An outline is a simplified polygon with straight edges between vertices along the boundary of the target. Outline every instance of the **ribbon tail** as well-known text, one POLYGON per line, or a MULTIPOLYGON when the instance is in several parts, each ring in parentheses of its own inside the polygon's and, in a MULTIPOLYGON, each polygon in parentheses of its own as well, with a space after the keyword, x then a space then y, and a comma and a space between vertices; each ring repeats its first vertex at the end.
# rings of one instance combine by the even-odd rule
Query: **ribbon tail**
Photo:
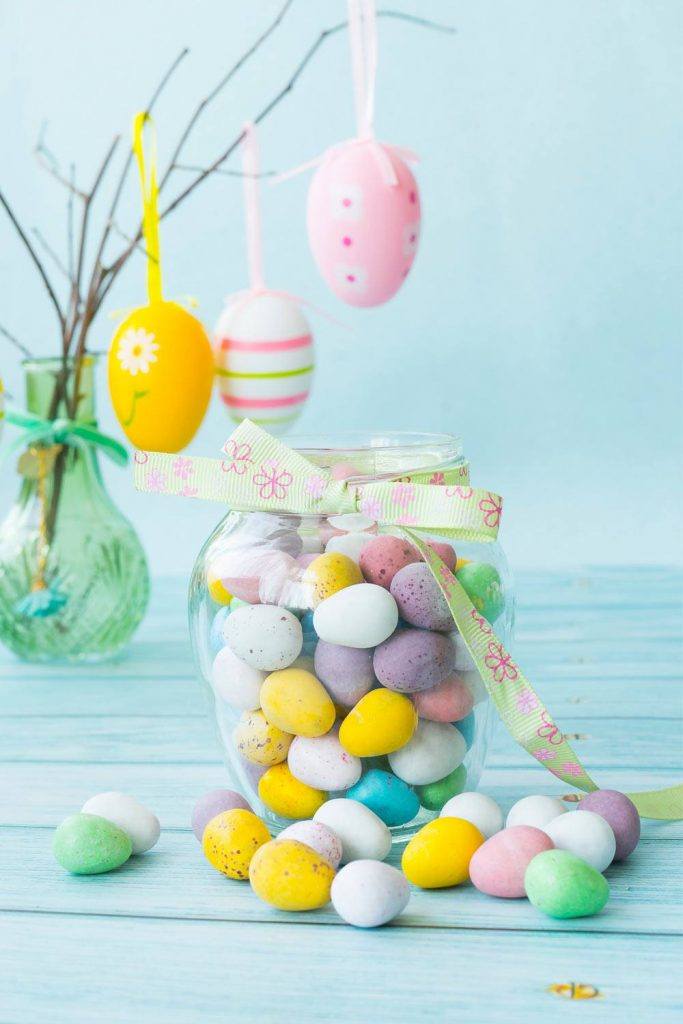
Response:
POLYGON ((127 465, 129 457, 128 453, 124 446, 115 439, 104 434, 94 428, 81 425, 72 428, 70 436, 77 438, 87 446, 91 445, 99 449, 105 455, 118 465, 123 466, 127 465))
POLYGON ((666 789, 626 794, 635 805, 641 817, 657 820, 678 820, 683 819, 683 783, 666 789))

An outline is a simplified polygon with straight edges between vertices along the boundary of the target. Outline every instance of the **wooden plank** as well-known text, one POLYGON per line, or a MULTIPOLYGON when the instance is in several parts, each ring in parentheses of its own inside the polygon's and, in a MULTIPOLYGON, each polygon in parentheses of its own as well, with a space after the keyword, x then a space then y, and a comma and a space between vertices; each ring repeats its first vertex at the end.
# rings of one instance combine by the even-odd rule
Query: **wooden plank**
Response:
POLYGON ((604 1024, 641 1020, 673 1020, 680 1009, 679 987, 674 981, 681 951, 671 938, 607 935, 422 930, 419 934, 399 926, 367 932, 310 924, 295 931, 279 924, 157 920, 51 915, 9 915, 5 919, 6 948, 0 962, 4 1024, 36 1020, 50 1024, 128 1024, 132 1021, 162 1021, 166 1024, 224 1023, 337 1024, 344 1020, 360 1024, 420 1024, 424 1021, 471 1021, 477 1024, 508 1024, 513 1021, 559 1018, 580 1011, 547 992, 548 984, 575 980, 596 985, 603 995, 597 1005, 582 1008, 604 1024))

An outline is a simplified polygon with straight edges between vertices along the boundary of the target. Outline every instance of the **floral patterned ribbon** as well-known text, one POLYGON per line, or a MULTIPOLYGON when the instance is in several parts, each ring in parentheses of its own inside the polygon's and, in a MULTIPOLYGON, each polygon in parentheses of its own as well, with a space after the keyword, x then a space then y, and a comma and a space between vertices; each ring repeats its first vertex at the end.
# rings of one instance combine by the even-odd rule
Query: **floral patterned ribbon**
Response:
MULTIPOLYGON (((471 541, 490 542, 496 539, 502 510, 502 499, 492 492, 471 487, 466 463, 444 473, 425 471, 402 478, 369 484, 333 480, 330 472, 316 466, 251 422, 245 419, 225 443, 223 459, 194 458, 138 451, 133 459, 136 489, 218 501, 239 512, 260 510, 301 515, 318 515, 363 512, 382 526, 400 530, 421 552, 448 604, 456 626, 465 643, 485 687, 510 734, 540 764, 564 782, 588 792, 598 788, 536 692, 486 620, 478 613, 461 584, 415 530, 471 541)), ((629 794, 642 816, 670 820, 683 817, 683 784, 666 790, 629 794)))

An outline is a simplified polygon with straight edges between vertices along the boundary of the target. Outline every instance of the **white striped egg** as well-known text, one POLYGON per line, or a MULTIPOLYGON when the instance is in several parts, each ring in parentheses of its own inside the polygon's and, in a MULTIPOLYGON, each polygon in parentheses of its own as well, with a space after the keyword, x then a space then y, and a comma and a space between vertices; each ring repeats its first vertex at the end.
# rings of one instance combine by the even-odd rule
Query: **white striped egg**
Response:
POLYGON ((215 333, 215 349, 220 396, 235 422, 248 418, 274 432, 287 430, 300 412, 309 394, 314 362, 312 333, 309 324, 295 301, 281 294, 265 291, 230 299, 218 322, 215 333))

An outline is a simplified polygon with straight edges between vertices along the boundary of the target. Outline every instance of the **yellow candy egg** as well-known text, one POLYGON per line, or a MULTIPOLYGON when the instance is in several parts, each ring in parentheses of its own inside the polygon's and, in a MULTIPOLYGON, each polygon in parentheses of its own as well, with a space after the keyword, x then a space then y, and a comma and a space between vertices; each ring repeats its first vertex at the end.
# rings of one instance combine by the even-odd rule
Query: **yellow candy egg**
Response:
POLYGON ((471 559, 466 558, 462 557, 458 557, 456 561, 455 567, 453 571, 456 573, 465 565, 471 563, 471 559))
POLYGON ((216 604, 225 605, 230 604, 233 595, 227 590, 220 578, 210 571, 207 574, 207 589, 212 599, 216 604))
POLYGON ((239 753, 247 760, 259 765, 269 767, 285 761, 294 736, 269 723, 261 710, 243 713, 233 733, 233 742, 239 753))
POLYGON ((209 821, 204 830, 202 844, 204 854, 213 867, 230 878, 244 880, 248 878, 250 863, 256 851, 271 839, 270 833, 263 822, 253 812, 243 809, 234 809, 221 813, 209 821))
POLYGON ((299 820, 312 818, 315 813, 326 800, 328 795, 300 781, 294 777, 286 763, 281 763, 269 768, 260 779, 258 785, 258 794, 261 801, 274 813, 285 818, 299 820))
POLYGON ((109 386, 113 407, 120 424, 130 441, 138 448, 154 451, 177 452, 190 442, 203 420, 210 399, 214 377, 214 361, 210 342, 200 322, 178 304, 170 301, 159 301, 137 309, 122 322, 113 337, 109 353, 109 386))
POLYGON ((331 885, 336 872, 325 859, 310 847, 295 840, 276 840, 263 845, 252 859, 249 871, 249 878, 253 890, 260 899, 278 909, 289 911, 305 911, 320 908, 329 902, 331 885))
POLYGON ((312 561, 305 571, 303 578, 304 583, 310 587, 313 605, 315 607, 321 602, 335 593, 349 586, 362 583, 364 579, 359 566, 348 556, 338 552, 329 552, 320 555, 312 561))
POLYGON ((340 743, 348 753, 360 757, 377 756, 394 752, 407 744, 417 728, 418 716, 414 705, 410 699, 404 695, 384 688, 380 688, 369 692, 353 707, 340 726, 339 737, 340 743))
POLYGON ((260 700, 262 709, 268 722, 288 733, 311 738, 321 736, 328 732, 334 723, 336 716, 334 704, 320 681, 310 672, 303 669, 289 668, 274 672, 267 676, 262 685, 260 693, 260 700))
POLYGON ((442 817, 427 823, 410 841, 405 848, 402 858, 402 869, 407 879, 413 884, 423 888, 438 888, 454 886, 466 881, 469 876, 469 865, 473 855, 484 842, 484 835, 469 821, 452 817, 442 817))

